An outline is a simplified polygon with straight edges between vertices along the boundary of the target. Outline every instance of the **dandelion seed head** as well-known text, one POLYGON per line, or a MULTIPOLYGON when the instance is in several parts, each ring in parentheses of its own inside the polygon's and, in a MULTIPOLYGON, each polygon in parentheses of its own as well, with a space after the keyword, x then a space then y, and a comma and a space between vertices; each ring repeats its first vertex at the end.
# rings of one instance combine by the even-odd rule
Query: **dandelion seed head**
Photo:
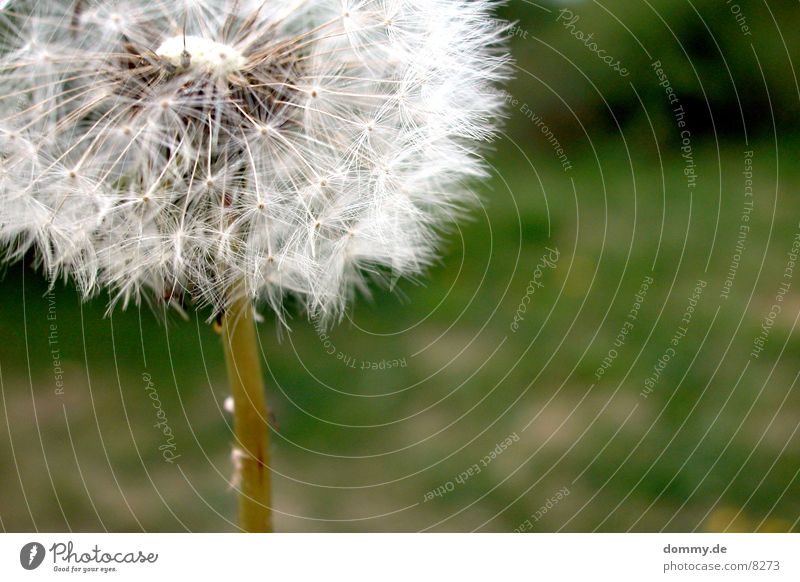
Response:
POLYGON ((234 48, 207 38, 190 35, 188 36, 175 36, 168 38, 156 49, 155 54, 173 66, 177 71, 184 71, 192 69, 203 69, 215 75, 223 76, 242 69, 246 63, 246 58, 234 48))
POLYGON ((186 296, 215 314, 225 311, 234 289, 270 307, 284 321, 286 297, 293 295, 312 317, 326 323, 341 316, 348 301, 374 277, 389 280, 420 274, 435 258, 441 234, 476 200, 470 185, 485 174, 481 145, 494 137, 504 100, 497 88, 510 71, 501 26, 493 18, 490 0, 298 0, 266 3, 262 0, 42 1, 10 0, 0 3, 0 257, 13 262, 32 252, 48 277, 69 276, 87 298, 107 288, 112 309, 153 297, 169 300, 186 296))

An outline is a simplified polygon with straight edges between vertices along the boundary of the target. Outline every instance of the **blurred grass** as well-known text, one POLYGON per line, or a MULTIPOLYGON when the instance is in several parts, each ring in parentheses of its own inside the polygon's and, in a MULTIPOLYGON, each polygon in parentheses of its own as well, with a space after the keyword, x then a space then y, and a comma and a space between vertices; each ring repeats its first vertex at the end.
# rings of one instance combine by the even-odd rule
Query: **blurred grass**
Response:
MULTIPOLYGON (((788 58, 797 55, 797 37, 774 33, 798 17, 798 4, 772 3, 769 11, 746 7, 754 36, 745 43, 718 2, 653 0, 648 4, 570 2, 585 29, 633 71, 630 79, 620 80, 536 4, 512 2, 502 10, 527 33, 512 42, 519 70, 508 91, 543 117, 566 150, 574 169, 564 172, 544 134, 512 106, 505 136, 491 157, 493 178, 481 191, 483 207, 446 239, 442 261, 418 284, 402 281, 396 295, 378 289, 371 300, 358 299, 348 320, 323 338, 299 315, 281 339, 269 314, 260 329, 277 426, 274 445, 277 528, 282 531, 513 530, 530 519, 534 531, 706 530, 781 531, 798 528, 800 455, 796 436, 800 407, 795 381, 800 365, 800 339, 792 333, 800 305, 793 289, 761 355, 742 370, 777 291, 800 214, 800 169, 787 153, 798 151, 797 89, 788 58), (673 118, 649 65, 660 58, 690 115, 700 186, 688 194, 673 118), (742 209, 744 149, 754 150, 755 208, 745 250, 729 300, 718 298, 734 250, 742 209), (653 394, 641 398, 643 382, 670 342, 698 278, 709 282, 690 328, 653 394), (637 321, 616 361, 599 383, 593 374, 611 347, 645 275, 655 278, 637 321), (558 268, 546 271, 516 334, 509 328, 545 246, 561 250, 558 268), (512 433, 516 441, 478 474, 428 502, 425 496, 473 466, 512 433), (530 517, 564 486, 571 493, 536 521, 530 517), (362 371, 360 362, 403 361, 404 367, 362 371)), ((83 305, 70 286, 55 285, 56 321, 48 320, 47 284, 26 265, 8 266, 0 283, 0 468, 0 526, 5 530, 234 530, 235 499, 230 487, 231 421, 221 407, 227 392, 219 339, 201 314, 186 321, 145 307, 104 317, 104 297, 83 305), (165 463, 158 448, 163 442, 142 373, 150 374, 176 440, 179 464, 165 463), (66 387, 62 396, 55 395, 49 325, 55 322, 66 387)))
MULTIPOLYGON (((798 515, 796 430, 799 404, 793 383, 800 359, 789 324, 798 307, 794 298, 772 333, 765 353, 736 381, 776 288, 797 220, 797 202, 786 194, 799 185, 795 168, 782 168, 775 223, 771 225, 775 163, 766 154, 756 160, 758 197, 752 230, 730 300, 723 304, 717 298, 732 249, 740 212, 742 149, 732 144, 721 151, 724 203, 717 239, 712 239, 719 187, 710 175, 702 194, 693 197, 690 226, 688 196, 667 198, 664 235, 659 245, 661 174, 650 153, 640 148, 631 167, 620 142, 604 142, 601 166, 577 163, 573 175, 579 206, 544 144, 534 144, 541 189, 513 147, 505 144, 496 155, 498 178, 484 200, 488 213, 463 227, 463 246, 452 236, 447 257, 422 285, 400 284, 405 301, 383 291, 357 303, 352 319, 329 333, 334 349, 360 361, 406 359, 407 366, 380 371, 348 368, 301 318, 281 341, 269 315, 260 330, 269 370, 268 388, 279 426, 275 441, 277 525, 282 530, 514 529, 559 489, 568 485, 572 494, 535 524, 540 530, 700 529, 788 529, 798 515), (669 341, 698 278, 710 282, 687 336, 650 399, 639 397, 643 381, 669 341), (603 380, 594 386, 594 372, 609 348, 655 258, 654 282, 626 346, 603 380), (558 268, 547 273, 517 334, 508 332, 513 315, 546 244, 562 251, 558 268), (424 495, 467 469, 515 431, 521 438, 479 474, 440 498, 424 503, 424 495), (757 285, 756 276, 770 236, 770 254, 757 285), (710 271, 703 272, 714 241, 710 271)), ((218 338, 202 319, 164 321, 144 308, 105 317, 102 299, 82 306, 70 287, 56 286, 57 323, 67 385, 64 396, 55 396, 49 357, 46 285, 38 275, 15 265, 2 282, 2 334, 3 424, 0 455, 5 477, 0 485, 0 514, 5 529, 230 530, 235 500, 225 484, 231 473, 229 420, 220 408, 226 393, 218 338), (150 373, 176 438, 180 467, 164 462, 157 448, 162 443, 141 374, 150 373)), ((668 160, 667 190, 680 191, 680 167, 668 160)), ((704 145, 697 155, 710 159, 716 152, 704 145)))

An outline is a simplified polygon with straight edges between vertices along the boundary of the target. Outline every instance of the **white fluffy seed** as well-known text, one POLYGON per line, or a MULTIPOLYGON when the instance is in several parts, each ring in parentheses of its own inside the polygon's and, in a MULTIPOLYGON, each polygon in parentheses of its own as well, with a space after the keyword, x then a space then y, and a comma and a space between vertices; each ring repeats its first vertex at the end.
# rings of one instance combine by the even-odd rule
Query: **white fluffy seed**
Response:
POLYGON ((243 0, 70 2, 42 0, 18 3, 5 14, 0 49, 0 260, 20 260, 32 249, 49 277, 70 276, 86 297, 108 288, 113 306, 140 302, 145 292, 179 307, 185 294, 215 315, 225 311, 234 285, 284 318, 285 297, 293 295, 312 317, 324 323, 340 317, 349 299, 376 275, 389 282, 421 273, 435 258, 440 234, 474 200, 469 181, 485 176, 480 144, 492 138, 505 100, 497 85, 507 77, 510 61, 504 49, 504 27, 492 18, 492 0, 300 0, 290 3, 243 0))

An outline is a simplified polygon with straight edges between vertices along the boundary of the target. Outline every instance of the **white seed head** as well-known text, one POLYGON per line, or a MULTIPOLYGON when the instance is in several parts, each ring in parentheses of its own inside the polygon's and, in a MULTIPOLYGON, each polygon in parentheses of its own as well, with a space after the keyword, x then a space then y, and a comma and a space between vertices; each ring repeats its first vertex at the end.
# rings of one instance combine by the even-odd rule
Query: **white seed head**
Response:
POLYGON ((207 38, 189 35, 169 37, 155 51, 156 55, 170 63, 178 70, 202 69, 217 75, 224 76, 239 70, 245 66, 246 58, 234 48, 207 38))
POLYGON ((503 48, 504 28, 491 18, 491 0, 175 0, 39 1, 10 0, 0 17, 0 258, 11 261, 32 252, 49 277, 69 276, 86 297, 108 288, 112 307, 154 296, 174 303, 186 296, 217 314, 225 310, 233 288, 267 304, 283 319, 285 299, 293 295, 311 316, 327 322, 340 316, 349 298, 372 277, 390 281, 420 273, 434 259, 440 233, 475 199, 468 185, 485 174, 480 145, 493 137, 504 99, 495 86, 507 77, 510 62, 503 48))

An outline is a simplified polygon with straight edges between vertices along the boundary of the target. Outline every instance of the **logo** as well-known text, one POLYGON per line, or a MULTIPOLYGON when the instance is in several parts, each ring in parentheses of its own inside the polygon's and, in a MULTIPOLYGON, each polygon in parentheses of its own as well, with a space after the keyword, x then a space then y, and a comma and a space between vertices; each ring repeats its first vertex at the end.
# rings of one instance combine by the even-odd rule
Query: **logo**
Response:
POLYGON ((45 557, 45 549, 43 545, 37 542, 29 542, 23 546, 20 552, 20 562, 23 568, 27 570, 33 570, 40 566, 45 557))

